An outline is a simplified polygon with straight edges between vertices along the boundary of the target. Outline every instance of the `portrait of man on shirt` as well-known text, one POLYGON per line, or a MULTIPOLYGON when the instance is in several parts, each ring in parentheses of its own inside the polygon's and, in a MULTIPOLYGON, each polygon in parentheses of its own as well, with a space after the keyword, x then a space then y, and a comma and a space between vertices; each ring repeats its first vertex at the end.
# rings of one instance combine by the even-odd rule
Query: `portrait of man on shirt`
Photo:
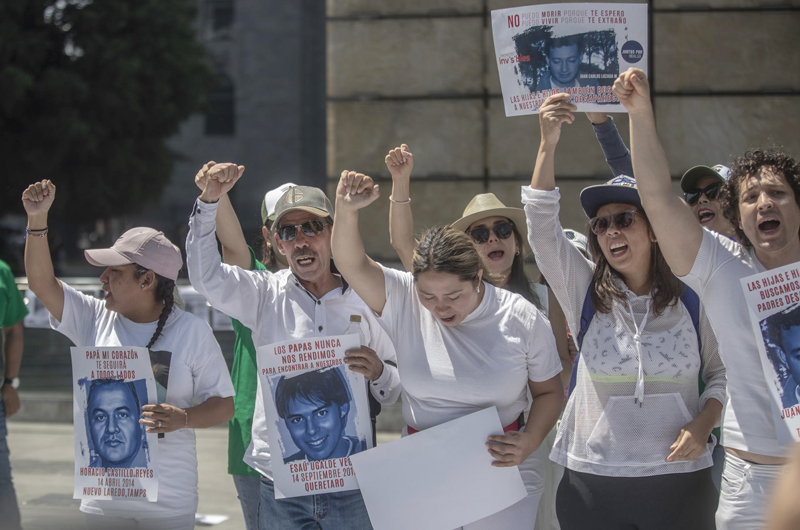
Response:
POLYGON ((797 384, 800 380, 800 304, 789 309, 769 316, 761 324, 762 332, 767 332, 769 336, 768 340, 774 345, 773 352, 769 357, 775 371, 778 376, 781 389, 782 408, 789 408, 800 404, 800 388, 797 384))
POLYGON ((142 392, 146 395, 145 380, 130 382, 112 379, 97 379, 87 383, 87 405, 86 410, 87 432, 91 446, 89 467, 122 468, 148 467, 148 460, 145 427, 138 422, 141 416, 141 403, 138 396, 142 392), (137 384, 142 387, 137 390, 137 384))

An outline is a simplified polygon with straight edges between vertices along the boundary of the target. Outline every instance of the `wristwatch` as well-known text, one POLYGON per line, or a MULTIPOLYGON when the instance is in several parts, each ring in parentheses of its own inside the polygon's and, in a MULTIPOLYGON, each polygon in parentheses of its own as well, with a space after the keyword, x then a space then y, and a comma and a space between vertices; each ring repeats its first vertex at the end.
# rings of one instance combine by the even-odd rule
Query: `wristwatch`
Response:
POLYGON ((16 389, 19 387, 20 381, 19 377, 16 377, 12 378, 5 378, 4 381, 3 385, 9 385, 13 388, 16 389))

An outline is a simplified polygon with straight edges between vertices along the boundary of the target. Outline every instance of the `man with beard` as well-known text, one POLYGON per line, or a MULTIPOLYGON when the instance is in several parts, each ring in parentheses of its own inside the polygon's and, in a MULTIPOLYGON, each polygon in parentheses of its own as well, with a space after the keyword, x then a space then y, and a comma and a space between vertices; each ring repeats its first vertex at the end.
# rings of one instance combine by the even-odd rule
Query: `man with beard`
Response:
MULTIPOLYGON (((367 345, 347 353, 346 364, 369 381, 370 393, 381 403, 393 403, 400 393, 399 378, 396 367, 382 362, 395 359, 394 348, 371 311, 336 271, 331 258, 331 232, 333 207, 321 189, 304 186, 291 187, 276 203, 272 235, 277 250, 288 259, 289 269, 273 273, 266 271, 248 271, 221 262, 215 237, 219 199, 231 189, 242 175, 245 167, 223 162, 208 168, 205 188, 195 204, 187 240, 187 265, 192 285, 212 306, 236 319, 251 330, 255 348, 288 340, 339 335, 347 329, 351 315, 360 315, 367 345)), ((259 378, 253 424, 252 442, 245 455, 245 462, 262 475, 258 526, 260 530, 273 529, 301 529, 313 526, 326 530, 367 529, 372 528, 359 490, 292 498, 276 499, 272 477, 272 460, 268 440, 261 382, 259 378)))

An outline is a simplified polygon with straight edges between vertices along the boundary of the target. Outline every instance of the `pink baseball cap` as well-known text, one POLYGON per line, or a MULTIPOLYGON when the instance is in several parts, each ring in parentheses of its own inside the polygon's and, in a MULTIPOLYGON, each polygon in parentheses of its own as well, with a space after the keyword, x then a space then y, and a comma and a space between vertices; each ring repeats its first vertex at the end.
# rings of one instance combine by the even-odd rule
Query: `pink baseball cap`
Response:
POLYGON ((180 250, 166 238, 162 232, 146 227, 138 227, 129 230, 117 239, 111 248, 85 250, 85 256, 88 262, 93 265, 102 267, 137 264, 162 276, 177 282, 178 274, 183 264, 180 250))

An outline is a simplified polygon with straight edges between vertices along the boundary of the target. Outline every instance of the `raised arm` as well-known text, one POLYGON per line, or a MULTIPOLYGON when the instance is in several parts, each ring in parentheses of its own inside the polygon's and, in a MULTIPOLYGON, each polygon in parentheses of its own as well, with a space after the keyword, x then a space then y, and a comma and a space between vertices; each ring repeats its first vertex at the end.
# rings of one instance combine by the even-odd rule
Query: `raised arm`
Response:
MULTIPOLYGON (((249 270, 251 266, 251 256, 237 216, 234 210, 227 192, 220 195, 216 218, 216 234, 222 248, 222 256, 225 263, 249 270)), ((209 171, 216 165, 215 161, 210 161, 201 168, 195 177, 195 182, 202 192, 205 189, 209 171)))
POLYGON ((385 162, 391 174, 393 185, 390 197, 390 240, 391 244, 398 254, 406 270, 410 272, 413 256, 413 252, 417 242, 413 233, 413 217, 411 208, 410 189, 410 177, 414 163, 413 155, 409 152, 407 144, 403 144, 398 148, 392 149, 386 157, 385 162))
POLYGON ((337 187, 335 213, 332 238, 332 250, 335 257, 337 267, 348 282, 367 305, 378 314, 382 313, 386 302, 385 279, 380 266, 366 255, 358 224, 358 210, 374 202, 380 195, 379 186, 374 183, 372 178, 359 173, 344 170, 337 187))
POLYGON ((22 194, 22 202, 27 214, 27 232, 25 251, 25 267, 29 287, 56 320, 61 321, 64 305, 64 294, 62 284, 55 276, 47 238, 48 212, 55 198, 56 186, 49 180, 44 180, 29 186, 22 194))
POLYGON ((573 123, 575 118, 572 112, 578 108, 571 102, 570 94, 560 93, 549 97, 540 108, 539 117, 541 132, 541 139, 533 175, 531 181, 531 188, 547 191, 555 190, 555 152, 560 136, 563 123, 573 123))
POLYGON ((632 68, 621 74, 614 84, 614 91, 629 113, 633 169, 642 203, 668 265, 677 276, 684 276, 690 272, 702 242, 703 230, 688 206, 672 191, 670 172, 665 154, 658 138, 648 82, 642 70, 632 68))
POLYGON ((606 161, 615 177, 622 175, 633 176, 633 170, 631 156, 630 152, 620 135, 612 117, 604 113, 596 112, 587 112, 586 115, 593 127, 595 134, 606 159, 606 161))

